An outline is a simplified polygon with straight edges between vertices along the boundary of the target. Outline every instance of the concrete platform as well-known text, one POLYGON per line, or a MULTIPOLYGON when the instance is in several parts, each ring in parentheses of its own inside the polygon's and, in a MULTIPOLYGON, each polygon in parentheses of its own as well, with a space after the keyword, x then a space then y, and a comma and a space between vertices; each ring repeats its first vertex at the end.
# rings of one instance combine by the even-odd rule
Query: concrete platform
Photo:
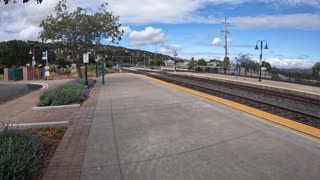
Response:
POLYGON ((135 179, 139 180, 150 179, 171 179, 175 180, 184 179, 245 179, 318 179, 320 175, 320 144, 267 124, 263 123, 244 113, 211 101, 206 100, 128 73, 107 75, 107 86, 102 87, 97 104, 87 144, 81 179, 135 179))

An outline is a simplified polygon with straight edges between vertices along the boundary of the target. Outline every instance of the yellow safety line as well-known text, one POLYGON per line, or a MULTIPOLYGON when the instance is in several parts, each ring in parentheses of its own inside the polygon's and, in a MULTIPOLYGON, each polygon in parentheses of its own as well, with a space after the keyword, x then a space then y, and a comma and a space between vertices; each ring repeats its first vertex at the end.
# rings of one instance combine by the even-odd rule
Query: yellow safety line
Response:
POLYGON ((309 94, 317 96, 320 96, 320 94, 318 93, 306 91, 294 89, 287 88, 283 87, 279 87, 265 84, 262 84, 251 82, 238 81, 231 79, 226 79, 217 77, 213 77, 201 75, 195 76, 197 75, 185 74, 176 74, 174 75, 187 76, 202 78, 216 79, 221 80, 225 80, 235 82, 239 82, 249 84, 262 86, 274 88, 279 89, 288 90, 298 92, 309 94))
POLYGON ((320 140, 315 138, 315 137, 307 135, 308 134, 302 133, 299 131, 294 130, 285 126, 274 123, 276 122, 271 122, 261 118, 254 115, 248 114, 247 112, 243 112, 243 115, 247 116, 256 120, 264 123, 275 127, 291 133, 305 138, 316 142, 319 143, 320 143, 320 140))
MULTIPOLYGON (((251 114, 273 122, 290 128, 304 133, 315 137, 320 138, 320 129, 315 128, 301 123, 296 122, 292 120, 288 119, 272 114, 253 108, 234 102, 214 96, 190 89, 177 85, 165 82, 164 81, 149 77, 143 75, 139 75, 135 74, 135 75, 146 78, 153 81, 160 83, 164 85, 178 89, 188 93, 202 97, 206 99, 209 99, 220 103, 251 114)), ((310 138, 316 142, 320 141, 313 138, 310 138)), ((299 136, 301 136, 305 137, 305 135, 299 133, 299 136)), ((271 125, 273 124, 269 123, 267 123, 271 125)), ((282 128, 280 128, 284 130, 286 129, 282 128)), ((288 132, 293 132, 292 130, 288 132)), ((277 126, 275 127, 279 127, 281 126, 277 126)), ((298 133, 293 133, 296 134, 298 133)))

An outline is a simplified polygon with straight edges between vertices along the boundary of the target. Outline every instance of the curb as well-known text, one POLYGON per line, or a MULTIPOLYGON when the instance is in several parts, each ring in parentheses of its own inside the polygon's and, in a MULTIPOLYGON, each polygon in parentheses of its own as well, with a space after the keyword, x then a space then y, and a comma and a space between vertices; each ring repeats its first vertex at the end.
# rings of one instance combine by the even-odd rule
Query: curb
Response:
POLYGON ((53 106, 37 107, 32 107, 32 110, 45 110, 56 109, 60 109, 75 108, 79 108, 80 106, 80 104, 70 104, 72 105, 67 105, 53 106))
POLYGON ((60 121, 58 122, 47 122, 33 123, 29 123, 15 124, 11 124, 7 125, 7 128, 10 129, 21 129, 38 128, 54 127, 65 126, 63 127, 68 127, 69 125, 69 121, 60 121))

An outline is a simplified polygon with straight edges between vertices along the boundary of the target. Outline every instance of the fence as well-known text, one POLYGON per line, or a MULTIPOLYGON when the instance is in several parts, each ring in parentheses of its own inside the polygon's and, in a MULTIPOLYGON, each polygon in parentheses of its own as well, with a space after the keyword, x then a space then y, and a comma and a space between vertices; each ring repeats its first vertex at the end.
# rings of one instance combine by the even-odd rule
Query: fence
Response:
MULTIPOLYGON (((320 86, 320 75, 317 77, 311 74, 312 73, 302 72, 293 72, 282 70, 278 70, 276 71, 262 71, 261 76, 262 79, 270 79, 272 80, 285 82, 296 83, 315 86, 320 86)), ((224 73, 224 69, 220 67, 202 67, 200 66, 195 68, 195 71, 200 72, 215 73, 220 74, 224 74, 236 76, 242 76, 255 78, 259 78, 259 72, 250 69, 245 71, 243 67, 239 70, 238 70, 234 68, 228 68, 226 69, 226 73, 224 73)))

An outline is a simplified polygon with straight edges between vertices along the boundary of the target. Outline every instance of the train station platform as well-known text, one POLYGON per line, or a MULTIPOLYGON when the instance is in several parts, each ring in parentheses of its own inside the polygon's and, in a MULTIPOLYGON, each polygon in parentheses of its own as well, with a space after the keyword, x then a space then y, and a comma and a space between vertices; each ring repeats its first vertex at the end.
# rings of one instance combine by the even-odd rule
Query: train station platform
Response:
POLYGON ((247 77, 246 78, 238 76, 238 77, 234 76, 221 74, 211 73, 206 73, 184 72, 170 72, 170 73, 183 76, 187 76, 203 78, 211 79, 221 81, 226 81, 235 83, 248 86, 252 86, 264 88, 270 90, 277 90, 282 91, 287 93, 290 92, 299 95, 320 99, 320 87, 291 83, 262 79, 260 83, 257 78, 253 78, 247 77))
POLYGON ((309 139, 285 128, 266 123, 261 119, 224 105, 195 96, 157 82, 143 76, 129 73, 106 75, 107 85, 101 87, 94 113, 86 148, 81 174, 81 179, 112 179, 119 180, 126 179, 130 180, 165 179, 202 179, 206 180, 217 179, 239 180, 258 179, 318 179, 320 175, 320 141, 315 139, 309 139))

